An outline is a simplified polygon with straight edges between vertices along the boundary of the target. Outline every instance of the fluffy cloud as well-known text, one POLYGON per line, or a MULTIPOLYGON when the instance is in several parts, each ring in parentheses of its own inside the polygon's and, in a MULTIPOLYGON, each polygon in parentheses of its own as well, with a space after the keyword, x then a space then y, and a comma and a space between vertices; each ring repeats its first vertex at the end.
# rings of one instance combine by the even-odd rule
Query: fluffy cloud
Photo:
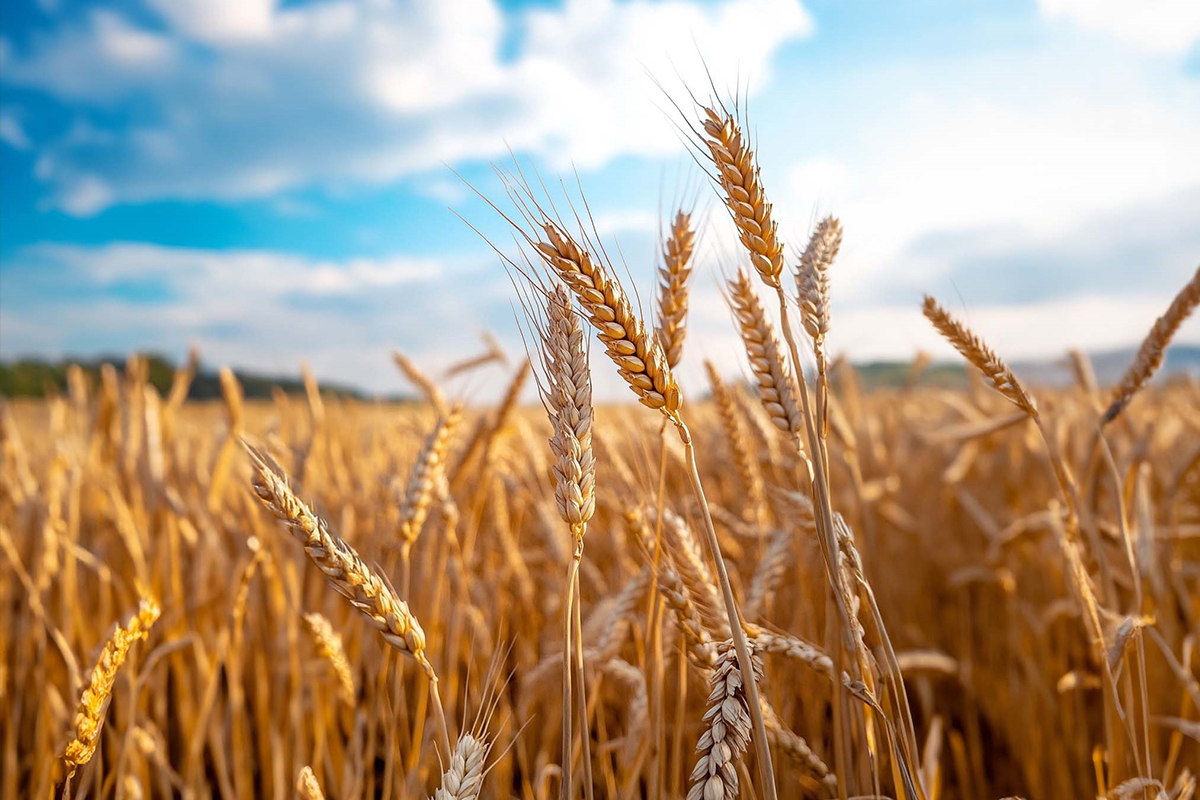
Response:
MULTIPOLYGON (((277 371, 293 371, 300 356, 322 363, 326 375, 383 391, 396 385, 387 368, 387 348, 400 342, 417 347, 434 318, 470 317, 469 302, 448 294, 434 281, 446 275, 436 261, 401 258, 328 262, 263 251, 215 251, 126 243, 97 246, 38 245, 24 248, 6 264, 3 276, 5 290, 0 305, 0 339, 5 359, 25 353, 110 353, 148 347, 179 355, 194 342, 213 360, 277 371)), ((446 335, 454 347, 470 347, 470 330, 446 335)))
POLYGON ((1085 28, 1101 31, 1150 49, 1173 54, 1183 53, 1200 40, 1200 5, 1192 0, 1143 0, 1131 3, 1126 0, 1038 0, 1042 10, 1050 19, 1066 19, 1085 28))
POLYGON ((118 106, 129 120, 104 143, 83 145, 66 137, 47 143, 39 176, 50 184, 58 205, 70 213, 88 214, 114 203, 171 197, 224 199, 264 196, 304 185, 386 181, 447 162, 503 155, 506 146, 548 157, 553 167, 600 165, 621 154, 661 154, 679 150, 679 141, 650 75, 674 86, 677 74, 692 87, 706 85, 700 52, 716 75, 748 75, 751 92, 767 78, 772 57, 783 44, 809 33, 812 21, 797 0, 727 0, 706 6, 680 0, 570 0, 562 7, 506 16, 489 0, 420 0, 416 2, 325 0, 281 8, 269 0, 222 0, 223 14, 196 0, 146 0, 166 26, 162 34, 139 27, 112 12, 95 12, 18 50, 7 45, 3 80, 88 106, 118 106))

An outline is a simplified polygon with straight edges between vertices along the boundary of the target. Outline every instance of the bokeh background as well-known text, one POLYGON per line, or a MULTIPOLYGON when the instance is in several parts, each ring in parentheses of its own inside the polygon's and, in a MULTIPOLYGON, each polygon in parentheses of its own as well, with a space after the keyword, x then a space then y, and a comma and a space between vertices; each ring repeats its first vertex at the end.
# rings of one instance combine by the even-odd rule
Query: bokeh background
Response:
MULTIPOLYGON (((511 232, 462 181, 503 199, 491 164, 533 163, 550 184, 579 177, 601 233, 618 248, 650 311, 658 221, 682 198, 710 218, 697 264, 685 381, 694 379, 701 354, 737 371, 736 341, 715 278, 737 262, 730 225, 689 153, 672 100, 690 114, 687 88, 708 97, 707 67, 719 92, 746 98, 768 190, 788 243, 800 247, 818 215, 836 213, 847 238, 833 277, 833 349, 857 361, 908 360, 919 349, 949 354, 918 312, 921 292, 931 290, 1010 360, 1034 367, 1075 346, 1096 354, 1133 347, 1195 268, 1200 254, 1200 4, 1194 0, 989 2, 726 0, 495 2, 488 0, 129 0, 111 3, 3 0, 0 65, 0 359, 94 357, 143 349, 180 361, 194 344, 206 362, 273 374, 294 374, 303 358, 320 378, 382 395, 404 391, 387 353, 397 346, 431 369, 481 350, 480 332, 492 330, 512 355, 521 351, 510 280, 494 252, 450 208, 511 251, 511 232)), ((1200 323, 1193 319, 1180 333, 1172 367, 1200 369, 1200 323)), ((508 370, 477 372, 461 390, 485 400, 502 391, 508 370)), ((600 398, 623 398, 606 370, 598 370, 600 398)))

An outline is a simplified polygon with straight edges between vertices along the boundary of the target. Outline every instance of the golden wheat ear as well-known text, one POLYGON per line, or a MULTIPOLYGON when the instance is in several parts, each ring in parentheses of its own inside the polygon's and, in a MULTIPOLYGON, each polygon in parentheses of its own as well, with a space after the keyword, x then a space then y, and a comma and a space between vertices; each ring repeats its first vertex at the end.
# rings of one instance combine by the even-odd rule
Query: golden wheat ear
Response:
POLYGON ((1116 418, 1133 397, 1160 367, 1165 357, 1165 352, 1175 334, 1184 321, 1200 303, 1200 266, 1192 278, 1178 293, 1164 314, 1157 319, 1140 347, 1135 359, 1123 376, 1114 393, 1113 399, 1102 417, 1102 422, 1106 424, 1116 418))
POLYGON ((966 326, 955 319, 930 296, 926 294, 923 306, 924 315, 953 347, 985 376, 1001 394, 1032 417, 1037 417, 1038 413, 1034 402, 1009 368, 983 341, 966 326))
POLYGON ((711 107, 702 107, 700 139, 717 173, 715 177, 722 189, 722 199, 737 228, 739 238, 749 255, 753 267, 767 285, 778 288, 783 266, 783 245, 778 233, 778 225, 772 218, 772 205, 766 198, 754 152, 735 116, 723 109, 718 111, 711 107))

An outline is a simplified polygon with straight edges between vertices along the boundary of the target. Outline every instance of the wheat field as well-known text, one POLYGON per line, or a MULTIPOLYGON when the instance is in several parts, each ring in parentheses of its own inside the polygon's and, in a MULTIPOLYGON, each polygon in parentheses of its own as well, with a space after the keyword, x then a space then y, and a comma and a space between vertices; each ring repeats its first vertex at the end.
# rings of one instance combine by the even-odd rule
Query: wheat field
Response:
POLYGON ((395 362, 422 401, 401 405, 326 396, 306 370, 307 394, 246 403, 234 373, 222 370, 223 403, 188 402, 192 365, 162 394, 148 382, 144 358, 91 375, 76 367, 55 397, 3 405, 0 513, 0 798, 689 798, 1161 798, 1192 799, 1200 766, 1200 389, 1194 379, 1147 385, 1175 331, 1200 300, 1200 271, 1158 320, 1118 387, 1098 387, 1085 357, 1075 353, 1071 388, 1026 387, 980 337, 927 297, 925 316, 965 358, 966 389, 927 386, 918 358, 902 388, 861 389, 853 365, 829 356, 831 274, 844 231, 836 218, 821 220, 795 259, 787 252, 736 114, 702 107, 691 132, 744 249, 722 286, 746 357, 745 378, 708 364, 708 385, 681 386, 672 372, 688 358, 686 311, 697 223, 683 208, 665 226, 654 317, 644 319, 583 215, 548 213, 522 176, 502 173, 523 247, 508 254, 531 359, 497 367, 498 353, 426 374, 399 352, 395 362), (460 395, 460 375, 507 368, 510 388, 494 407, 460 395), (593 405, 590 371, 615 368, 641 405, 593 405), (532 383, 542 403, 521 406, 521 391, 532 383))

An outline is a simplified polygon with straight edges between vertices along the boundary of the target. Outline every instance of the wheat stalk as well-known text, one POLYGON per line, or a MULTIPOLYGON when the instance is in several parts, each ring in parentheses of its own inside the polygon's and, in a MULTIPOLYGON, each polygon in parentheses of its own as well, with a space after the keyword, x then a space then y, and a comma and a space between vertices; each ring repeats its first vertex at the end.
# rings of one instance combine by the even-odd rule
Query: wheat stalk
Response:
POLYGON ((688 309, 689 290, 688 283, 691 273, 691 260, 694 248, 695 231, 691 223, 691 215, 680 210, 676 214, 664 246, 663 263, 659 271, 658 323, 655 336, 665 352, 668 365, 673 368, 677 367, 681 359, 686 330, 686 317, 688 309))
POLYGON ((691 433, 680 414, 682 395, 660 346, 646 335, 643 323, 635 313, 619 283, 600 262, 595 260, 560 227, 544 216, 539 226, 548 240, 534 243, 541 257, 551 269, 563 279, 576 295, 621 375, 645 406, 659 410, 674 426, 685 451, 687 474, 703 518, 709 554, 715 563, 729 627, 736 648, 741 655, 746 691, 750 701, 752 720, 757 731, 756 747, 761 782, 766 800, 776 800, 776 789, 758 699, 757 680, 750 665, 749 646, 740 625, 737 605, 711 517, 696 461, 691 433))
POLYGON ((1126 371, 1114 392, 1112 402, 1103 415, 1102 422, 1107 423, 1116 418, 1139 390, 1153 375, 1163 362, 1166 350, 1178 329, 1184 321, 1200 303, 1200 266, 1192 278, 1177 294, 1165 313, 1157 319, 1141 345, 1133 362, 1126 371))
POLYGON ((80 698, 73 723, 74 735, 62 754, 62 762, 67 780, 74 775, 78 767, 88 762, 95 752, 104 721, 104 715, 118 671, 125 661, 132 645, 139 640, 148 638, 149 630, 160 615, 161 609, 153 599, 142 598, 138 612, 123 626, 117 626, 103 647, 80 698))

